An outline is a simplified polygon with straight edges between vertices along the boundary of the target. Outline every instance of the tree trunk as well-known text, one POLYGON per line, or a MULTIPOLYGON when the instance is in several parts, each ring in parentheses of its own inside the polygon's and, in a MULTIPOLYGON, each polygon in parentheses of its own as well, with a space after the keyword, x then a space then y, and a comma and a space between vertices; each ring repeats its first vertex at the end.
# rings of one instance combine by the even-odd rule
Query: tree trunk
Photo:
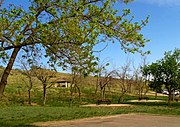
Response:
POLYGON ((132 85, 133 84, 129 83, 128 88, 128 92, 131 93, 132 93, 132 85))
POLYGON ((9 75, 11 70, 12 70, 13 65, 17 55, 21 48, 19 47, 20 48, 15 48, 13 51, 9 61, 6 68, 5 69, 2 75, 0 83, 0 98, 2 98, 4 91, 5 87, 7 84, 7 79, 9 75))
POLYGON ((101 98, 102 100, 105 99, 105 87, 101 87, 101 98))
POLYGON ((103 96, 104 98, 103 93, 103 87, 100 87, 101 95, 101 99, 104 99, 103 96))
POLYGON ((32 84, 32 80, 30 76, 29 83, 30 85, 28 89, 28 104, 32 105, 31 104, 31 94, 32 84))
POLYGON ((103 99, 106 99, 105 94, 106 90, 104 86, 103 91, 103 99))
POLYGON ((172 105, 171 104, 172 97, 172 93, 170 92, 169 91, 168 100, 168 106, 172 105))
POLYGON ((155 95, 155 99, 157 99, 157 91, 156 89, 155 95))
POLYGON ((81 93, 80 89, 76 83, 75 86, 78 90, 79 98, 80 103, 81 101, 81 93))
POLYGON ((43 105, 45 105, 46 101, 46 84, 43 84, 43 105))
POLYGON ((31 92, 28 88, 28 104, 31 105, 31 92))
POLYGON ((96 81, 96 85, 95 88, 96 86, 95 90, 95 94, 97 94, 99 83, 99 77, 97 77, 96 81))
POLYGON ((138 89, 139 98, 141 99, 142 98, 141 89, 141 84, 138 84, 139 90, 138 89))
POLYGON ((118 104, 122 103, 124 100, 124 96, 126 92, 126 89, 124 92, 122 89, 122 92, 118 99, 118 104))

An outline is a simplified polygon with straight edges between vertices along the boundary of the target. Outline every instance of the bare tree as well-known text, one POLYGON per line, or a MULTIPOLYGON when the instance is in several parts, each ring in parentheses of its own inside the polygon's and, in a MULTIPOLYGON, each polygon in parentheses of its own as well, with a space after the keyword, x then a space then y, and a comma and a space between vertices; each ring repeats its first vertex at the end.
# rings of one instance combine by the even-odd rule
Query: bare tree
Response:
POLYGON ((134 70, 134 80, 137 90, 138 88, 138 93, 140 101, 142 98, 143 100, 143 96, 145 96, 149 89, 148 82, 149 81, 145 78, 149 78, 147 77, 143 77, 143 74, 141 68, 145 66, 146 64, 147 66, 146 61, 146 57, 142 58, 143 60, 142 64, 137 67, 133 66, 134 70))
POLYGON ((45 105, 47 96, 46 92, 48 88, 49 88, 53 85, 50 83, 50 79, 54 77, 56 73, 57 72, 44 68, 46 67, 43 68, 35 66, 32 68, 31 68, 34 74, 37 78, 40 82, 41 80, 41 82, 43 86, 43 105, 45 105))
POLYGON ((101 94, 101 99, 105 98, 104 94, 105 90, 105 88, 107 85, 109 89, 110 84, 109 86, 111 80, 111 76, 112 72, 108 73, 106 69, 107 66, 109 66, 109 61, 106 60, 108 59, 104 59, 101 64, 98 59, 99 64, 96 66, 95 76, 96 78, 95 94, 97 93, 98 89, 99 88, 100 88, 101 94))
POLYGON ((143 82, 142 77, 140 71, 141 73, 140 68, 141 67, 134 67, 134 72, 133 77, 134 83, 136 87, 136 88, 138 91, 139 98, 141 101, 143 94, 143 90, 144 84, 141 82, 143 82))
POLYGON ((116 81, 116 85, 117 83, 120 88, 120 93, 118 101, 118 103, 120 103, 124 101, 124 97, 126 93, 130 91, 132 84, 132 76, 130 74, 131 68, 130 70, 131 61, 129 60, 127 60, 126 64, 123 66, 122 66, 120 70, 115 72, 116 78, 117 78, 116 81))
MULTIPOLYGON (((144 73, 149 73, 147 72, 143 72, 143 68, 148 65, 147 58, 145 55, 143 58, 142 56, 142 63, 141 67, 140 67, 143 81, 144 87, 144 96, 145 96, 149 89, 149 87, 150 75, 144 73)), ((157 91, 156 93, 156 98, 157 96, 157 91)))
POLYGON ((77 92, 78 91, 79 102, 81 102, 81 92, 79 84, 82 82, 83 78, 84 78, 82 74, 77 71, 72 71, 71 80, 70 94, 70 98, 69 107, 73 100, 73 94, 77 92))
POLYGON ((31 92, 33 84, 33 78, 32 80, 33 76, 33 73, 30 69, 30 67, 28 63, 22 61, 18 62, 21 64, 19 65, 23 71, 22 70, 22 74, 24 74, 28 79, 28 84, 27 82, 24 78, 22 79, 23 81, 26 85, 28 89, 28 104, 32 105, 31 104, 31 92))
POLYGON ((100 77, 98 77, 97 82, 97 88, 100 88, 101 98, 102 100, 106 98, 105 95, 106 90, 107 86, 110 91, 110 89, 111 83, 113 71, 109 72, 108 72, 104 70, 104 74, 102 74, 102 72, 100 77))

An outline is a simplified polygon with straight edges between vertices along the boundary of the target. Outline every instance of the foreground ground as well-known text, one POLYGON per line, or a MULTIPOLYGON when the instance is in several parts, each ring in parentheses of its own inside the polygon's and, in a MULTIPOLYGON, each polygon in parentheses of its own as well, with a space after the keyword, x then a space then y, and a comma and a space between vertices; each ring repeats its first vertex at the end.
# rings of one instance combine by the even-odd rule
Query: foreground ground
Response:
MULTIPOLYGON (((113 127, 111 124, 113 123, 115 127, 126 127, 125 124, 128 127, 136 127, 135 125, 142 124, 144 120, 144 124, 151 124, 155 125, 157 124, 152 122, 158 122, 159 126, 149 126, 152 127, 161 127, 161 125, 171 125, 171 127, 176 127, 180 125, 180 103, 173 103, 170 107, 164 102, 131 102, 128 104, 123 104, 101 105, 79 106, 81 107, 71 106, 73 107, 45 106, 7 106, 2 106, 0 109, 0 127, 26 127, 24 126, 34 127, 33 123, 41 122, 54 121, 58 121, 53 124, 51 124, 55 122, 49 122, 45 124, 48 126, 53 125, 57 126, 72 127, 76 127, 78 123, 78 127, 86 127, 87 124, 91 127, 100 126, 107 127, 104 125, 110 125, 109 127, 113 127), (131 114, 145 114, 149 114, 149 116, 145 115, 142 117, 131 114), (150 117, 155 114, 162 117, 150 117), (119 114, 130 114, 132 115, 121 115, 119 114), (134 121, 130 123, 124 121, 130 121, 134 121), (121 117, 116 118, 117 114, 121 117), (67 121, 65 123, 59 121, 67 121), (134 126, 128 125, 132 123, 134 126), (124 124, 124 126, 116 126, 124 124), (106 116, 113 116, 112 118, 106 116), (91 120, 93 116, 93 123, 91 120), (168 116, 174 116, 170 118, 168 116)), ((44 125, 44 122, 37 125, 44 125)), ((141 126, 140 125, 137 127, 144 127, 143 125, 141 126)))
POLYGON ((118 115, 105 117, 101 117, 82 119, 78 120, 62 121, 44 122, 34 123, 34 125, 39 126, 58 127, 179 127, 180 125, 180 117, 170 116, 151 115, 143 114, 121 114, 123 115, 118 115))
MULTIPOLYGON (((139 97, 137 94, 137 90, 133 87, 132 89, 132 93, 124 96, 124 100, 121 105, 117 104, 119 99, 120 91, 119 87, 115 86, 116 87, 110 88, 114 91, 106 91, 106 98, 110 99, 112 104, 110 105, 104 104, 100 105, 96 105, 96 101, 101 98, 101 92, 98 90, 96 94, 95 91, 94 84, 96 84, 96 78, 90 77, 87 78, 79 85, 81 89, 81 100, 77 91, 71 96, 69 88, 54 88, 54 87, 47 89, 47 98, 46 105, 43 105, 42 97, 43 91, 41 82, 37 80, 37 78, 33 76, 33 88, 31 92, 31 97, 32 105, 28 105, 28 97, 27 93, 28 89, 27 84, 29 81, 27 77, 20 71, 14 71, 8 79, 8 84, 6 87, 4 95, 5 95, 0 102, 0 127, 34 127, 33 123, 39 122, 56 121, 71 121, 83 119, 91 118, 100 117, 100 120, 95 121, 95 126, 104 126, 102 123, 107 124, 107 125, 112 123, 109 119, 104 119, 104 117, 115 115, 126 114, 145 114, 153 114, 165 116, 180 116, 180 102, 173 102, 170 107, 167 104, 167 95, 158 94, 157 98, 154 96, 155 92, 150 91, 145 95, 150 99, 138 101, 139 97), (26 83, 24 82, 26 79, 26 83)), ((64 78, 68 76, 59 74, 56 76, 58 77, 64 78)), ((117 123, 118 127, 125 122, 120 122, 122 123, 117 123)), ((86 126, 83 123, 77 126, 86 126)), ((167 122, 171 124, 171 127, 173 127, 171 122, 167 122)), ((114 117, 113 120, 117 120, 114 117)), ((116 121, 111 121, 114 123, 116 121)), ((86 121, 87 123, 90 121, 86 121)), ((66 123, 70 127, 70 125, 66 123)))

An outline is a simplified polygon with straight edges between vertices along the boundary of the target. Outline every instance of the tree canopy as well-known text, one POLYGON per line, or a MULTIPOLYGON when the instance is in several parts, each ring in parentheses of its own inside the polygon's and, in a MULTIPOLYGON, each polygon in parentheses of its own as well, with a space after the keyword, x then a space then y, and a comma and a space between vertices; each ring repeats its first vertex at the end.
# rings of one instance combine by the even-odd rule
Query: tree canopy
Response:
MULTIPOLYGON (((28 59, 34 56, 45 57, 49 58, 49 63, 58 63, 58 65, 66 67, 69 64, 76 64, 77 66, 77 61, 84 59, 83 63, 92 63, 95 59, 93 52, 93 47, 97 44, 108 40, 113 42, 116 40, 121 44, 121 48, 125 51, 134 52, 136 51, 142 53, 141 47, 144 47, 147 41, 140 32, 142 28, 146 25, 148 21, 148 17, 144 20, 139 23, 134 21, 134 16, 132 16, 130 10, 128 9, 115 10, 113 7, 118 1, 114 0, 67 0, 68 1, 60 0, 30 0, 30 4, 26 10, 21 6, 15 6, 12 4, 7 7, 2 7, 1 5, 0 12, 0 59, 7 63, 7 66, 5 70, 1 79, 0 86, 0 94, 2 94, 7 83, 7 78, 11 70, 15 60, 20 51, 22 57, 28 59)), ((123 2, 127 4, 130 0, 124 0, 123 2)), ((86 64, 91 66, 94 64, 86 64)))
POLYGON ((164 53, 164 58, 163 58, 159 60, 154 63, 151 64, 144 67, 143 70, 144 75, 150 75, 151 77, 151 84, 150 86, 154 89, 158 89, 162 87, 162 85, 165 85, 165 88, 168 90, 169 94, 169 102, 170 104, 171 96, 173 91, 180 88, 180 48, 179 50, 178 48, 173 51, 174 52, 170 51, 164 53))

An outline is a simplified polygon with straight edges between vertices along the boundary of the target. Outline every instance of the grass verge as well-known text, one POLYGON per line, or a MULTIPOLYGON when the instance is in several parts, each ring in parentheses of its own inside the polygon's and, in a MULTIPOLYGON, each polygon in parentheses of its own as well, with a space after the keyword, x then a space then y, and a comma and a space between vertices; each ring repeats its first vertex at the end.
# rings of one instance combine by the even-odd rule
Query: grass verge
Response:
POLYGON ((136 113, 145 113, 156 114, 169 115, 173 115, 180 116, 180 107, 179 109, 180 104, 178 103, 175 104, 170 107, 164 105, 160 103, 148 104, 142 103, 144 104, 136 103, 132 103, 135 105, 132 107, 101 107, 97 108, 83 107, 61 107, 31 106, 26 106, 6 107, 2 107, 0 110, 0 123, 1 127, 17 127, 28 126, 32 126, 31 124, 34 122, 46 121, 59 120, 67 120, 85 118, 99 116, 103 116, 119 114, 136 113))

